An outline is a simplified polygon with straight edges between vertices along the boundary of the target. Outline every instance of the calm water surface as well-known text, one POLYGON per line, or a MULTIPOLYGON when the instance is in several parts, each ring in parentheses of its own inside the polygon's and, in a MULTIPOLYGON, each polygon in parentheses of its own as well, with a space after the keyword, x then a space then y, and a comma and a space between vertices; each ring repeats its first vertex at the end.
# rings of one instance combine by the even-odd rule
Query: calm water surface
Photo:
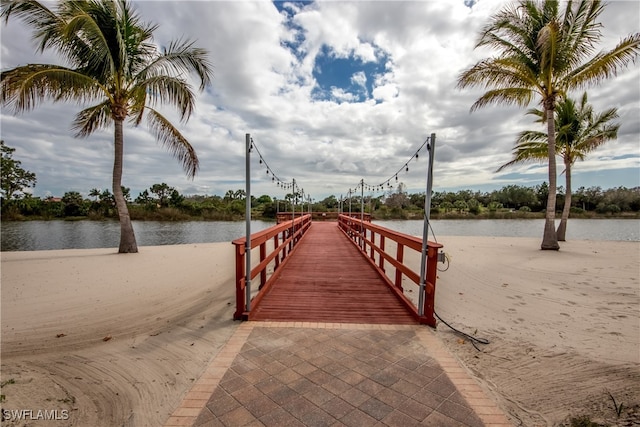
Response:
MULTIPOLYGON (((544 219, 525 219, 491 220, 431 220, 430 240, 432 235, 439 236, 479 236, 514 237, 542 237, 544 226, 544 219)), ((570 219, 567 226, 567 240, 603 240, 626 241, 640 241, 640 220, 634 219, 570 219)), ((408 234, 422 237, 423 221, 388 221, 375 221, 376 224, 408 234)))
MULTIPOLYGON (((0 233, 1 251, 23 251, 65 249, 109 248, 118 246, 120 229, 117 221, 67 221, 56 220, 48 221, 4 222, 1 226, 0 233)), ((196 221, 176 222, 146 221, 133 221, 138 246, 174 245, 179 244, 217 242, 229 242, 245 235, 245 222, 196 221)), ((545 220, 514 220, 435 220, 431 222, 433 233, 430 232, 430 238, 449 235, 464 236, 542 237, 545 220)), ((568 225, 567 240, 613 240, 640 241, 640 220, 592 219, 571 219, 568 225)), ((411 235, 422 236, 422 221, 375 221, 376 224, 411 235)), ((272 226, 274 222, 260 221, 252 221, 252 233, 272 226)))
MULTIPOLYGON (((120 227, 118 221, 73 221, 54 220, 46 221, 3 222, 0 231, 1 251, 19 251, 102 248, 119 247, 120 227)), ((166 222, 162 221, 132 221, 138 246, 176 245, 180 244, 218 242, 229 242, 245 235, 245 222, 206 221, 166 222)), ((275 222, 260 221, 252 221, 252 233, 273 226, 275 222)))

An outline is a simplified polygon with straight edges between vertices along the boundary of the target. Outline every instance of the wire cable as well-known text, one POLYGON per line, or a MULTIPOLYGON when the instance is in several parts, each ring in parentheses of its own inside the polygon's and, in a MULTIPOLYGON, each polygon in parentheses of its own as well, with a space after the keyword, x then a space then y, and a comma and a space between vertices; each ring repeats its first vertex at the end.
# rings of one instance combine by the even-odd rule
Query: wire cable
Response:
POLYGON ((398 180, 398 175, 403 171, 409 171, 409 163, 413 160, 419 158, 419 153, 430 141, 431 137, 429 135, 425 140, 415 152, 409 159, 397 172, 393 174, 387 179, 383 181, 379 184, 371 184, 367 183, 362 180, 356 185, 353 191, 349 191, 352 193, 356 190, 362 186, 362 187, 368 191, 384 191, 385 185, 389 188, 392 188, 390 182, 395 178, 396 183, 398 180))
MULTIPOLYGON (((451 329, 456 333, 470 340, 470 341, 476 350, 481 351, 477 344, 481 344, 486 345, 490 343, 490 341, 484 338, 478 338, 474 336, 461 331, 451 325, 439 316, 434 309, 434 316, 451 329)), ((447 267, 443 270, 438 269, 438 271, 447 271, 450 265, 450 261, 448 256, 445 252, 445 258, 447 262, 447 267)), ((437 240, 431 222, 429 222, 429 227, 435 242, 437 243, 437 240)))
POLYGON ((486 345, 490 343, 490 341, 484 338, 478 338, 472 335, 466 333, 452 326, 447 322, 440 317, 434 309, 434 316, 451 329, 456 333, 468 339, 472 344, 477 351, 483 351, 476 344, 481 344, 486 345))

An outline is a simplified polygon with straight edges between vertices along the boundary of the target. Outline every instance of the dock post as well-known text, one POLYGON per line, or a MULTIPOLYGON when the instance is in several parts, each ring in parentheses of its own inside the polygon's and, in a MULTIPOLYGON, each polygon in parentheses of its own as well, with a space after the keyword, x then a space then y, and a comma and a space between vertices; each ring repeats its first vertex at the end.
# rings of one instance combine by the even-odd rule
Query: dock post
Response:
POLYGON ((435 133, 432 133, 427 147, 429 154, 429 158, 427 174, 427 187, 425 197, 425 219, 423 229, 423 234, 421 260, 420 281, 420 286, 418 306, 418 315, 422 317, 424 314, 424 306, 426 278, 427 259, 428 232, 430 215, 431 195, 433 175, 433 167, 435 148, 435 133))
POLYGON ((251 308, 251 229, 251 203, 250 180, 250 155, 252 146, 250 134, 246 133, 246 159, 245 163, 246 175, 246 198, 245 209, 246 231, 245 254, 245 259, 246 263, 245 270, 245 289, 246 311, 249 312, 251 308))

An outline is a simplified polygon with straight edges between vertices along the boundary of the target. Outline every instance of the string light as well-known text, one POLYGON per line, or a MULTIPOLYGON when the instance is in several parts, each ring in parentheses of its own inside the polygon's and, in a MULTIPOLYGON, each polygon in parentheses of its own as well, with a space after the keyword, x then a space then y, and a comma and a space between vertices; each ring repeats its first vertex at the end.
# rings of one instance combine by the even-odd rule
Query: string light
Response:
POLYGON ((292 183, 287 184, 277 175, 269 165, 264 157, 260 151, 257 145, 251 136, 251 143, 249 151, 250 154, 255 148, 255 150, 259 157, 259 164, 264 166, 266 169, 266 175, 271 175, 271 181, 276 183, 277 186, 283 189, 289 189, 293 187, 292 183))
POLYGON ((369 192, 370 191, 374 190, 383 192, 386 186, 389 190, 393 188, 391 182, 395 177, 395 182, 398 182, 398 175, 404 168, 405 172, 409 172, 409 163, 414 159, 417 161, 419 157, 419 153, 426 145, 428 150, 430 147, 430 137, 427 137, 425 140, 416 151, 409 159, 396 173, 392 174, 389 178, 377 185, 372 185, 364 183, 364 180, 361 181, 356 188, 356 191, 361 185, 364 188, 370 188, 369 192))

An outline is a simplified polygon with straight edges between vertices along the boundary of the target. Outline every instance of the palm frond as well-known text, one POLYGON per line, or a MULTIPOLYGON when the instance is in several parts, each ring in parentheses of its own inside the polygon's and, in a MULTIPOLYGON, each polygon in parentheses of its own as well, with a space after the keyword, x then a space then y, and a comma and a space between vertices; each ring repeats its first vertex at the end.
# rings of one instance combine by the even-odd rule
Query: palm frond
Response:
POLYGON ((468 87, 482 87, 487 88, 492 87, 504 89, 514 87, 533 87, 537 86, 536 74, 516 59, 512 58, 492 58, 487 60, 481 61, 459 75, 457 87, 461 88, 468 87))
POLYGON ((146 86, 142 85, 135 85, 129 92, 129 113, 131 117, 131 121, 136 127, 140 124, 142 120, 147 102, 147 98, 149 94, 146 86))
POLYGON ((148 65, 148 67, 140 72, 140 76, 144 79, 159 75, 181 75, 185 73, 195 73, 201 82, 200 86, 200 90, 204 90, 206 86, 210 85, 212 76, 212 65, 207 56, 207 51, 203 49, 195 47, 193 42, 188 40, 178 40, 170 43, 163 53, 148 65))
POLYGON ((576 68, 565 77, 564 81, 568 88, 576 88, 599 82, 603 80, 616 75, 620 69, 626 67, 630 62, 635 61, 640 52, 640 33, 636 33, 626 37, 614 48, 607 52, 601 52, 594 56, 591 60, 576 68))
POLYGON ((105 94, 103 88, 95 81, 89 77, 70 69, 52 65, 40 64, 33 64, 2 72, 1 79, 0 103, 14 107, 15 113, 26 111, 33 108, 46 98, 51 98, 55 101, 65 101, 69 100, 82 101, 89 101, 98 99, 105 94))
POLYGON ((107 101, 89 108, 85 109, 77 114, 75 119, 72 125, 72 129, 76 131, 75 137, 86 137, 93 133, 96 129, 108 127, 112 121, 111 112, 111 104, 107 101))
POLYGON ((1 7, 2 12, 1 15, 7 23, 11 15, 15 15, 19 19, 23 20, 28 26, 34 29, 32 37, 34 41, 38 42, 38 50, 42 52, 46 49, 52 47, 59 47, 62 43, 62 41, 59 29, 64 23, 55 13, 39 2, 27 0, 2 0, 1 7))
POLYGON ((544 145, 544 149, 546 154, 547 135, 545 132, 528 130, 530 131, 524 131, 520 133, 516 141, 516 147, 522 146, 528 148, 536 147, 544 145))
POLYGON ((516 105, 521 106, 525 106, 529 104, 534 94, 530 89, 524 88, 509 88, 505 89, 500 89, 490 90, 484 93, 471 107, 471 112, 490 104, 516 105))
MULTIPOLYGON (((82 33, 82 43, 77 43, 71 42, 66 44, 67 48, 67 56, 73 59, 76 66, 82 69, 84 73, 91 75, 103 82, 107 81, 115 68, 115 64, 108 48, 108 42, 100 27, 94 18, 85 9, 77 13, 70 18, 64 29, 65 36, 71 39, 82 33)), ((86 2, 87 6, 91 3, 86 2)))
POLYGON ((182 79, 165 75, 159 75, 150 78, 144 81, 138 82, 136 91, 145 88, 146 98, 150 106, 169 104, 176 106, 181 114, 181 120, 184 122, 189 118, 195 106, 195 96, 187 82, 182 79))
POLYGON ((548 158, 547 134, 539 131, 524 131, 519 134, 516 144, 512 150, 513 155, 512 160, 504 164, 497 169, 496 172, 500 172, 506 168, 517 164, 536 163, 544 163, 548 158))
POLYGON ((547 112, 546 110, 534 109, 528 109, 525 114, 528 115, 532 115, 538 118, 536 121, 545 124, 547 119, 547 112))
POLYGON ((558 54, 561 35, 560 30, 560 25, 557 21, 552 20, 543 27, 539 33, 537 44, 537 54, 539 61, 539 67, 540 73, 539 80, 543 82, 543 86, 547 89, 547 94, 554 88, 555 72, 557 70, 558 54))
POLYGON ((582 63, 584 59, 592 55, 595 49, 595 45, 600 38, 602 25, 597 20, 598 16, 603 12, 604 6, 601 0, 578 1, 575 10, 572 9, 572 2, 567 5, 565 16, 567 18, 563 24, 563 46, 561 50, 566 61, 563 64, 563 69, 565 70, 574 68, 582 63))
POLYGON ((148 112, 147 117, 148 124, 151 131, 162 144, 175 158, 179 160, 182 165, 187 177, 193 179, 199 167, 199 161, 194 149, 182 134, 163 116, 154 109, 147 107, 148 112))

